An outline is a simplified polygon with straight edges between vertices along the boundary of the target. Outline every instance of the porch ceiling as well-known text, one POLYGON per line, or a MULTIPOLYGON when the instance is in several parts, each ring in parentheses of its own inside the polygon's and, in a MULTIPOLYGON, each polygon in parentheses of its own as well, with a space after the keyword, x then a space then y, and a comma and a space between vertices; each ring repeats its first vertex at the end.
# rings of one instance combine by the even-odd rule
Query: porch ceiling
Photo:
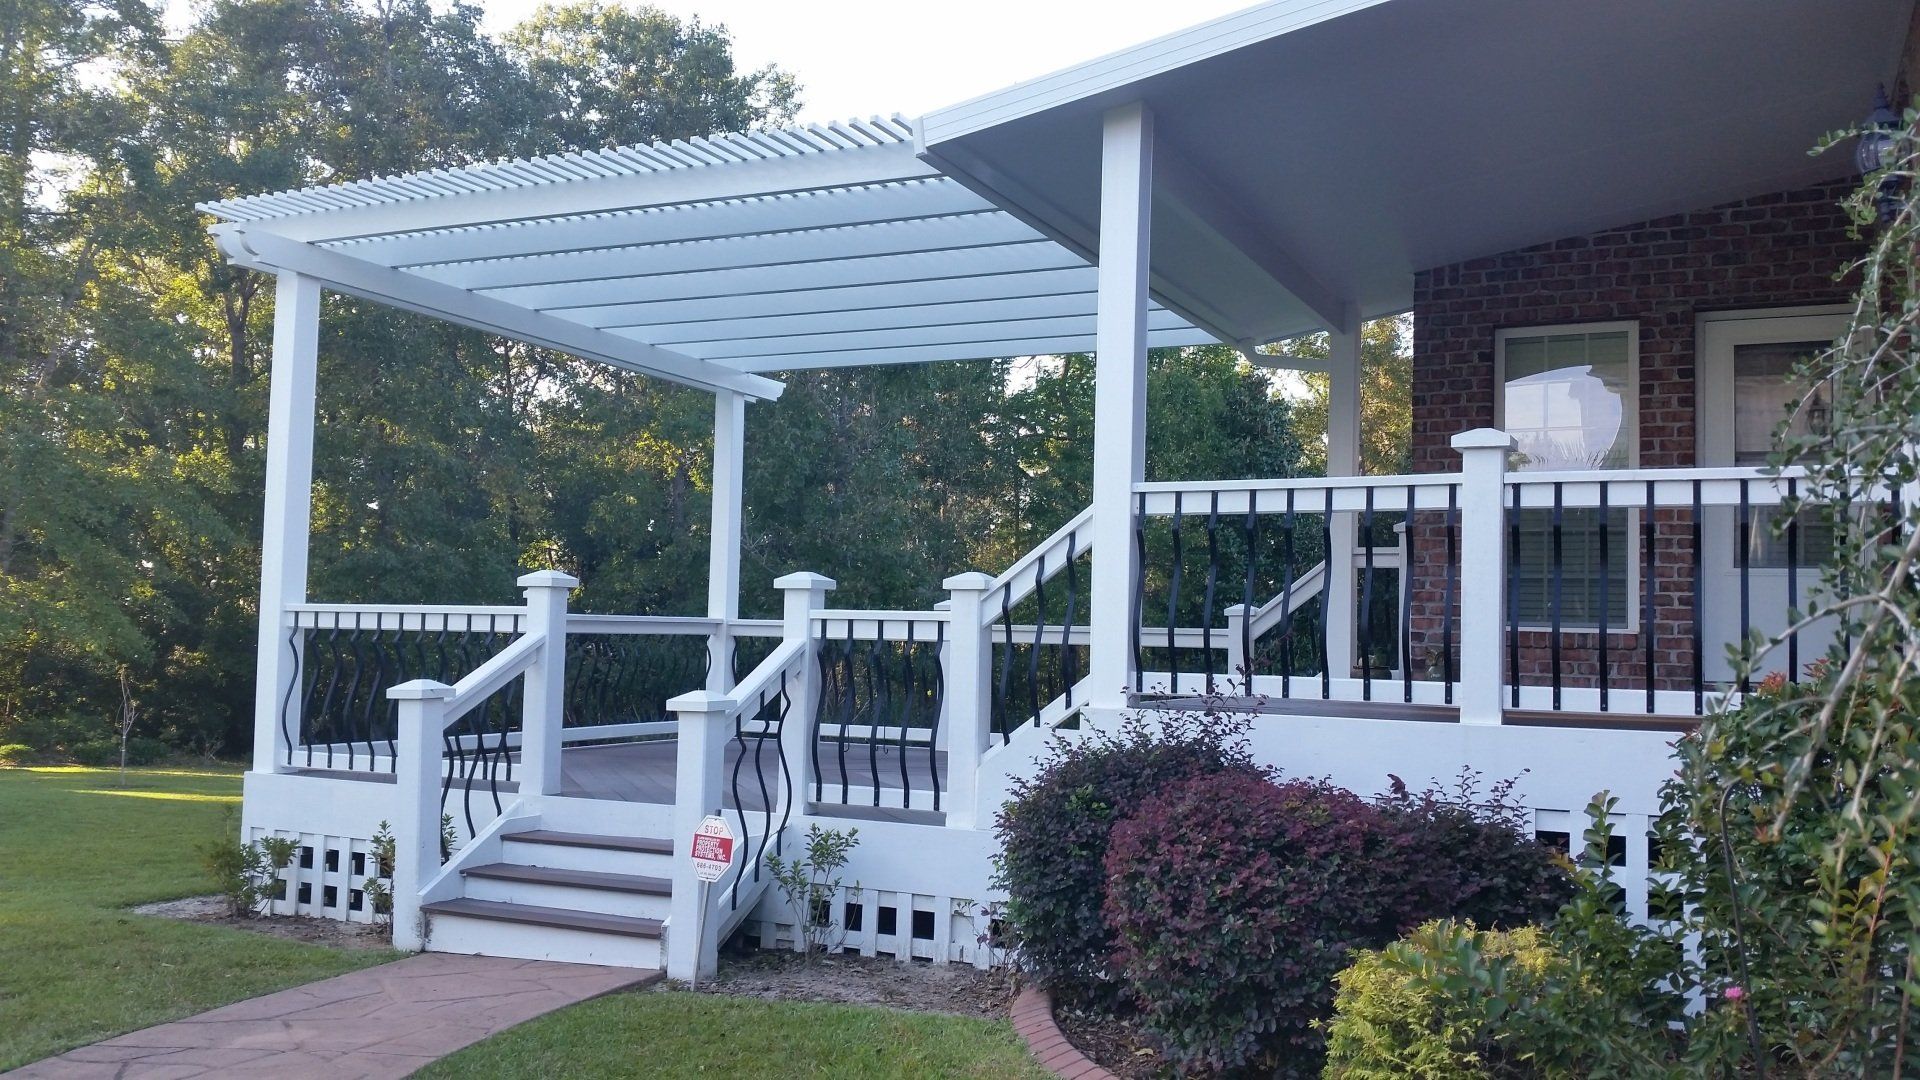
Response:
POLYGON ((1381 315, 1409 308, 1417 270, 1833 178, 1848 171, 1850 154, 1807 155, 1823 133, 1856 123, 1869 108, 1876 83, 1895 84, 1914 8, 1913 0, 1615 0, 1603 3, 1530 0, 1275 0, 1176 34, 925 116, 920 124, 925 158, 1078 251, 1097 251, 1100 114, 1115 105, 1141 99, 1153 111, 1157 137, 1152 272, 1157 296, 1235 341, 1252 344, 1291 336, 1350 314, 1381 315))
MULTIPOLYGON (((911 125, 897 117, 475 166, 203 204, 224 250, 237 264, 309 274, 332 288, 696 385, 775 397, 779 385, 751 373, 839 366, 1014 356, 1092 350, 1096 276, 1089 262, 915 158, 911 125)), ((1148 319, 1154 345, 1195 344, 1214 338, 1157 304, 1148 319)))

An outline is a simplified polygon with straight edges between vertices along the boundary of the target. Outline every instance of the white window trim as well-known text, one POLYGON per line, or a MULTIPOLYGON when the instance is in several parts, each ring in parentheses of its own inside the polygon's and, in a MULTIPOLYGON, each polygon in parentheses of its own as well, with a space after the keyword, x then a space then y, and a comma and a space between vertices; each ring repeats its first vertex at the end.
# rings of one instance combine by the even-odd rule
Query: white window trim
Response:
MULTIPOLYGON (((1493 398, 1495 427, 1504 430, 1506 347, 1507 339, 1579 334, 1627 333, 1628 384, 1624 425, 1631 431, 1626 470, 1639 469, 1642 440, 1640 420, 1640 324, 1637 319, 1530 326, 1503 327, 1495 330, 1493 398)), ((1628 508, 1626 528, 1628 559, 1626 579, 1627 598, 1625 624, 1607 627, 1608 639, 1638 636, 1642 611, 1639 509, 1628 508)), ((1562 620, 1560 634, 1599 634, 1599 622, 1569 622, 1562 620)), ((1521 623, 1518 628, 1522 632, 1553 633, 1552 623, 1521 623)), ((1525 477, 1524 471, 1513 475, 1525 477)))

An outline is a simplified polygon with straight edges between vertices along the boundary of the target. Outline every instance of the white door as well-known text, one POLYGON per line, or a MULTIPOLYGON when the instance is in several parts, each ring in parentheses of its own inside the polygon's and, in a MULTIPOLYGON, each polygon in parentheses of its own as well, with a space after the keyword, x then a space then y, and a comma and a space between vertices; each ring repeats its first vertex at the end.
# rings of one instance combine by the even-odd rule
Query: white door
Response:
MULTIPOLYGON (((1790 377, 1797 362, 1830 346, 1849 324, 1845 310, 1802 310, 1791 312, 1707 318, 1700 322, 1698 340, 1697 444, 1701 466, 1764 466, 1780 423, 1805 390, 1790 377)), ((1804 515, 1791 544, 1771 528, 1778 512, 1770 508, 1753 508, 1748 529, 1742 530, 1737 508, 1716 508, 1702 515, 1702 623, 1704 674, 1709 682, 1728 682, 1735 674, 1727 650, 1742 640, 1741 580, 1743 547, 1745 551, 1748 625, 1770 636, 1786 628, 1791 593, 1803 609, 1821 584, 1820 567, 1830 558, 1831 536, 1811 515, 1804 515), (1789 568, 1789 547, 1797 554, 1789 568)), ((1824 653, 1833 636, 1830 628, 1819 624, 1800 633, 1796 656, 1803 667, 1824 653)), ((1757 674, 1789 670, 1789 651, 1784 644, 1759 662, 1757 674)))

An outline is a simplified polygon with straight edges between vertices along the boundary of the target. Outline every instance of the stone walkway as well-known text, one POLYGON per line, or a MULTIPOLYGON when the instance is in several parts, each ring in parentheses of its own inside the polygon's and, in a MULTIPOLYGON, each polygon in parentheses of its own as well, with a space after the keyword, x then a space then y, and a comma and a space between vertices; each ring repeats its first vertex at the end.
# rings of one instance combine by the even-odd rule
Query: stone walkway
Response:
POLYGON ((662 977, 659 972, 485 957, 428 953, 219 1008, 193 1017, 131 1033, 32 1064, 8 1074, 8 1080, 39 1078, 121 1078, 145 1080, 251 1074, 286 1080, 297 1078, 400 1078, 449 1053, 549 1011, 618 990, 643 986, 662 977))

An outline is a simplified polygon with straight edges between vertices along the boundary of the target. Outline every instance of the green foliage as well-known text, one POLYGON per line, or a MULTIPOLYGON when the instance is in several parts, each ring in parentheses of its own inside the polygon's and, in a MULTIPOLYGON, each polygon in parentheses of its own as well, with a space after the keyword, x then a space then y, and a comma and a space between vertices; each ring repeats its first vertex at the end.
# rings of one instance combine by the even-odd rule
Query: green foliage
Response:
POLYGON ((34 755, 33 747, 20 743, 6 743, 0 745, 0 765, 19 765, 31 760, 34 755))
POLYGON ((216 893, 222 897, 231 916, 248 917, 262 914, 271 903, 284 895, 287 883, 283 876, 298 850, 299 844, 295 838, 268 836, 250 843, 239 841, 233 815, 229 811, 224 820, 220 834, 202 844, 200 850, 202 864, 212 878, 216 893))
POLYGON ((1515 1002, 1536 999, 1550 973, 1564 970, 1564 963, 1539 927, 1523 927, 1509 931, 1478 931, 1471 922, 1446 919, 1426 923, 1385 949, 1357 951, 1350 965, 1336 976, 1334 1016, 1325 1026, 1327 1062, 1324 1074, 1330 1080, 1393 1080, 1404 1077, 1449 1080, 1528 1074, 1526 1069, 1509 1060, 1502 1042, 1504 1023, 1515 1002))
POLYGON ((388 821, 383 819, 378 825, 370 841, 372 859, 369 874, 363 881, 362 890, 369 907, 376 920, 391 919, 393 897, 391 880, 395 869, 396 841, 388 821))
POLYGON ((1398 850, 1396 884, 1406 895, 1405 909, 1410 912, 1432 912, 1497 930, 1547 919, 1572 895, 1573 887, 1565 857, 1534 841, 1527 829, 1529 812, 1514 799, 1515 778, 1503 779, 1482 790, 1480 774, 1467 767, 1447 789, 1436 784, 1415 793, 1398 776, 1390 776, 1390 790, 1378 800, 1390 849, 1398 850))
POLYGON ((996 834, 1002 846, 996 870, 998 885, 1009 893, 1004 915, 1021 964, 1042 984, 1061 997, 1112 1001, 1117 988, 1109 961, 1116 944, 1103 915, 1108 876, 1106 866, 1109 837, 1115 823, 1164 786, 1193 777, 1231 771, 1262 777, 1244 743, 1245 721, 1216 713, 1170 714, 1154 725, 1138 715, 1127 718, 1117 730, 1061 737, 1050 743, 1033 776, 1014 780, 1010 799, 996 815, 996 834))
POLYGON ((799 939, 796 943, 810 960, 815 953, 834 951, 844 935, 834 916, 838 895, 844 884, 838 874, 847 866, 852 850, 858 845, 858 829, 839 830, 812 824, 808 829, 804 853, 788 861, 777 855, 767 856, 767 865, 775 884, 781 889, 798 924, 799 939))
MULTIPOLYGON (((118 739, 96 739, 73 745, 67 755, 77 764, 99 767, 118 766, 121 762, 122 745, 118 739)), ((136 766, 150 765, 165 760, 172 752, 166 743, 158 739, 147 737, 132 737, 126 743, 126 764, 136 766)))

